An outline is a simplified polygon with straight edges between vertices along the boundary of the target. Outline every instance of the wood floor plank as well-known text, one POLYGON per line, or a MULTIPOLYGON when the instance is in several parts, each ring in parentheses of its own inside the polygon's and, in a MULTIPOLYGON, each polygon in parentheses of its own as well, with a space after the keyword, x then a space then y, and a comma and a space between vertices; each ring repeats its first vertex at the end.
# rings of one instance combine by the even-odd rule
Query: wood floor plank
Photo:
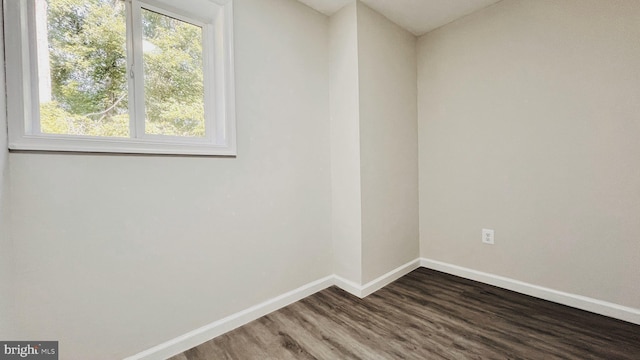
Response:
POLYGON ((235 360, 272 359, 484 359, 601 359, 640 360, 640 326, 587 312, 431 270, 420 268, 364 299, 359 299, 335 287, 331 287, 176 356, 170 360, 231 359, 235 360))

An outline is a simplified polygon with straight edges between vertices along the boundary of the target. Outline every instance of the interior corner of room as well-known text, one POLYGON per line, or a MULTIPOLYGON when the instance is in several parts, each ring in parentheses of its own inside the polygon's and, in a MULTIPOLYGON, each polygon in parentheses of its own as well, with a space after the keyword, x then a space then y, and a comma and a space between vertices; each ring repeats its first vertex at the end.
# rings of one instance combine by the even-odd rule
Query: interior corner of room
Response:
POLYGON ((405 28, 382 14, 385 1, 352 1, 337 9, 312 8, 296 0, 234 0, 235 96, 238 156, 234 158, 79 154, 8 151, 4 71, 0 80, 0 340, 54 339, 69 359, 154 358, 169 357, 310 294, 334 285, 362 298, 421 266, 640 324, 640 40, 640 2, 633 0, 600 1, 502 0, 434 29, 405 28))

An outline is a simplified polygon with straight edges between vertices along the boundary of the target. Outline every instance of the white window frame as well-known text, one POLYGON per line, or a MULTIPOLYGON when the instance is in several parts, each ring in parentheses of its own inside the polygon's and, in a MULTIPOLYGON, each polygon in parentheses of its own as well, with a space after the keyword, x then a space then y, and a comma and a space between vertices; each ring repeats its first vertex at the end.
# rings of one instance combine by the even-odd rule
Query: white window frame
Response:
POLYGON ((127 39, 128 65, 134 76, 129 78, 128 91, 130 102, 130 138, 101 137, 70 135, 45 134, 40 131, 38 77, 35 26, 35 8, 33 0, 4 0, 7 100, 9 149, 21 151, 85 152, 236 156, 235 98, 233 44, 233 19, 232 0, 180 0, 180 8, 170 6, 176 1, 166 0, 126 0, 128 9, 127 39), (145 129, 142 48, 141 8, 176 18, 203 27, 203 45, 205 128, 205 137, 184 137, 146 134, 145 129), (204 2, 208 11, 201 11, 204 2))

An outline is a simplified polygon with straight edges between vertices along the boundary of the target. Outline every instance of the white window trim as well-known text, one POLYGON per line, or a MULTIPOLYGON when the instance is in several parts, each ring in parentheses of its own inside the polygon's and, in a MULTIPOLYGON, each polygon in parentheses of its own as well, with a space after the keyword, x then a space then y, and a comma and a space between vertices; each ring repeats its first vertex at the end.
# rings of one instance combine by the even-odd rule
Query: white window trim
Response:
MULTIPOLYGON (((39 132, 39 117, 37 75, 35 32, 35 24, 29 12, 29 0, 3 0, 4 4, 7 101, 9 150, 25 151, 88 152, 110 153, 236 156, 236 144, 235 97, 233 33, 233 15, 232 0, 206 0, 217 7, 213 24, 203 22, 203 40, 214 46, 203 46, 203 51, 210 51, 203 56, 204 61, 213 61, 214 74, 205 75, 205 117, 207 132, 204 138, 181 137, 144 134, 144 121, 132 121, 131 138, 98 137, 86 136, 43 134, 39 132), (215 100, 215 114, 207 109, 215 100)), ((133 7, 133 16, 140 15, 140 6, 152 10, 161 10, 156 0, 140 0, 133 7)), ((195 19, 199 17, 162 5, 161 12, 195 19)), ((127 35, 133 37, 133 46, 140 46, 141 30, 133 28, 133 33, 127 35)), ((142 96, 142 86, 130 87, 129 96, 142 96)), ((142 61, 133 61, 135 75, 142 74, 142 61)), ((130 113, 138 119, 141 113, 138 105, 137 109, 130 109, 130 113)), ((136 102, 143 107, 143 101, 136 102)), ((205 68, 210 64, 204 63, 205 68)))

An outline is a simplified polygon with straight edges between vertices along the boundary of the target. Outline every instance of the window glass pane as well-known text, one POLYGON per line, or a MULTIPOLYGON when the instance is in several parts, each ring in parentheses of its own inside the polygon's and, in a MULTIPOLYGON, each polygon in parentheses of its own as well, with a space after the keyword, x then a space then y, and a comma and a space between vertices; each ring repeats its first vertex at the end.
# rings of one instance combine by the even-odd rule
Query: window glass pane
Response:
POLYGON ((125 2, 120 0, 36 0, 36 21, 41 129, 43 133, 98 136, 129 137, 129 121, 127 87, 128 86, 126 52, 126 11, 125 2))
POLYGON ((202 28, 198 26, 155 12, 142 9, 145 106, 145 126, 147 134, 166 135, 189 137, 205 137, 204 105, 203 57, 202 48, 202 28))

